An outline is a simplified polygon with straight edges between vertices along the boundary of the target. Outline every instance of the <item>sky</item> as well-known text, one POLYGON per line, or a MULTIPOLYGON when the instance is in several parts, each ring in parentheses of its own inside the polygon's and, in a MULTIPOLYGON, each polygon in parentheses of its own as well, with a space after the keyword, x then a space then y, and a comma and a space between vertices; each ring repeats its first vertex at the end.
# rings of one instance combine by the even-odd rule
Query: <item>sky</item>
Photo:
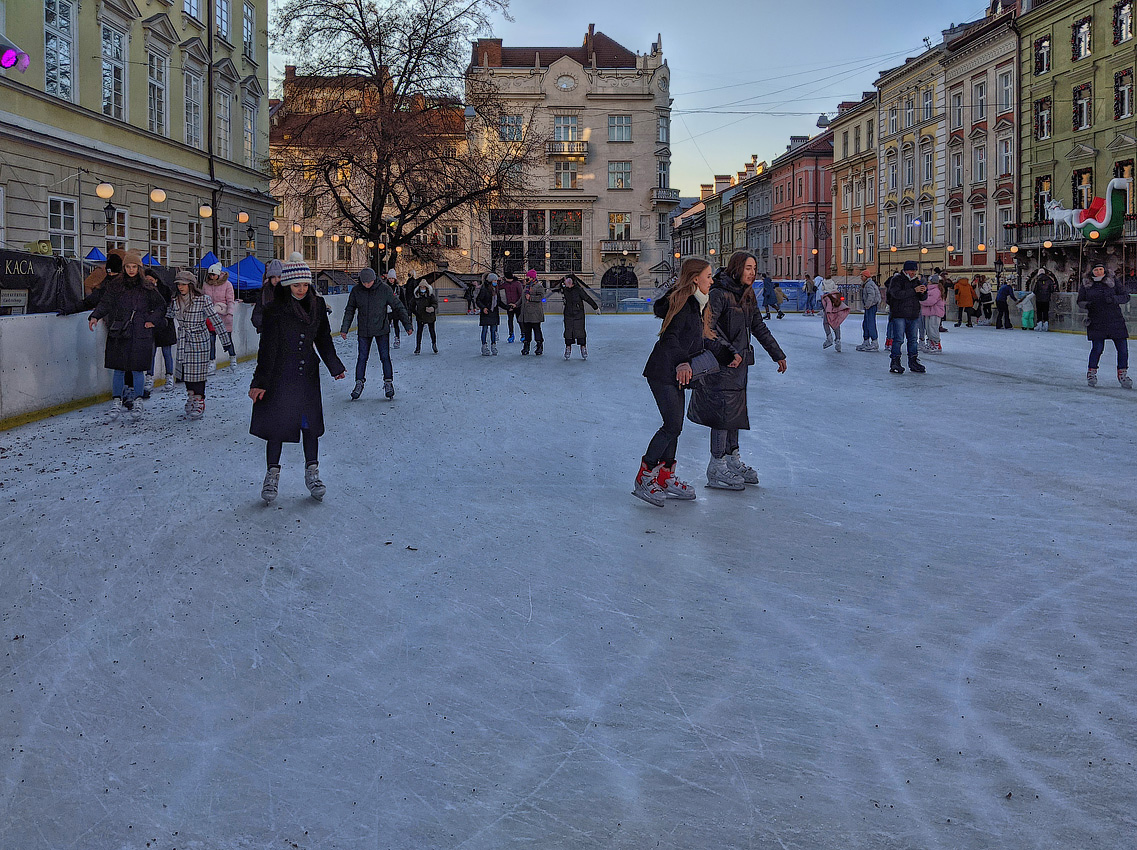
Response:
MULTIPOLYGON (((609 0, 577 0, 569 5, 542 0, 510 0, 509 20, 496 16, 493 35, 502 38, 505 46, 580 45, 590 23, 632 51, 647 52, 660 35, 671 73, 672 106, 672 184, 685 196, 697 195, 699 184, 712 181, 714 173, 735 174, 753 154, 768 162, 785 150, 790 135, 817 134, 817 119, 822 112, 834 113, 839 101, 860 99, 862 92, 870 91, 879 73, 922 51, 924 38, 936 45, 950 24, 980 19, 987 9, 983 0, 942 0, 935 4, 899 4, 885 0, 859 0, 855 3, 826 0, 797 0, 791 4, 741 0, 625 0, 617 6, 609 0)), ((281 74, 283 62, 274 57, 272 74, 281 74)))

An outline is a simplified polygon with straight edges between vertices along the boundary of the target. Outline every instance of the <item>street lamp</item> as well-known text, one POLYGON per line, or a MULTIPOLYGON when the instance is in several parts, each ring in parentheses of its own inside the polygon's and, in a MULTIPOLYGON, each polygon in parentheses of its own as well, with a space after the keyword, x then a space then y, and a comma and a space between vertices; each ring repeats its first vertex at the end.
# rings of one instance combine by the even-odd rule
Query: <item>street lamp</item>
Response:
MULTIPOLYGON (((923 240, 922 224, 923 224, 922 220, 918 218, 914 218, 911 225, 916 228, 918 236, 918 243, 921 255, 926 254, 926 250, 924 250, 922 242, 923 240)), ((918 268, 918 274, 922 274, 922 268, 918 268)))
POLYGON ((156 204, 160 204, 165 202, 167 198, 167 193, 162 189, 157 187, 150 190, 149 196, 151 201, 156 204))
POLYGON ((113 195, 115 190, 112 184, 105 181, 98 184, 95 189, 95 192, 98 198, 105 200, 109 200, 113 195))
POLYGON ((291 227, 291 229, 294 233, 298 234, 302 232, 302 225, 298 223, 294 223, 291 227))

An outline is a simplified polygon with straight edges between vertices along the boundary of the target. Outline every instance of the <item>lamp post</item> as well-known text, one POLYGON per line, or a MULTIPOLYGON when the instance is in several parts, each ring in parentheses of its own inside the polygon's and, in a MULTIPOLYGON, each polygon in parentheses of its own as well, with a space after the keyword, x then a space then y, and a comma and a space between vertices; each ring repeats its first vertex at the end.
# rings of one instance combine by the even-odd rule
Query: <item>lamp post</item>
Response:
POLYGON ((922 256, 927 252, 923 249, 922 238, 922 227, 923 221, 919 218, 914 218, 911 225, 917 230, 918 238, 919 256, 917 260, 918 264, 918 276, 922 276, 922 264, 921 266, 922 256))

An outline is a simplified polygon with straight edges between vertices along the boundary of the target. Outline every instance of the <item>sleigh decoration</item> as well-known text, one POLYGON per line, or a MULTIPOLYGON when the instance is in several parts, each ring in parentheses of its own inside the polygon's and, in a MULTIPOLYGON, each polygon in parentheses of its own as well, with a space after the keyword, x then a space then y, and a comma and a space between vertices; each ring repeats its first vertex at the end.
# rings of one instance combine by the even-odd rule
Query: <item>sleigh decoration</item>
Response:
POLYGON ((1046 205, 1047 216, 1052 222, 1052 235, 1056 240, 1062 227, 1068 229, 1072 239, 1079 233, 1089 242, 1100 245, 1118 238, 1122 233, 1128 202, 1130 183, 1129 178, 1113 178, 1108 185, 1104 198, 1096 197, 1088 208, 1079 210, 1065 210, 1059 201, 1053 200, 1046 205))

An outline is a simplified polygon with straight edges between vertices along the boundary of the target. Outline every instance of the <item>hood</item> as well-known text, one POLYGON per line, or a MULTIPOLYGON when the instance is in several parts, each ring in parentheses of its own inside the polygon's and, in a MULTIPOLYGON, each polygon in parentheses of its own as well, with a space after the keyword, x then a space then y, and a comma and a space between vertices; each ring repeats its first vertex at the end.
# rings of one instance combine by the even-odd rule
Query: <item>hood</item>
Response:
POLYGON ((724 289, 736 294, 742 293, 744 288, 742 284, 734 279, 725 269, 720 269, 713 275, 713 281, 712 288, 716 288, 724 289))
POLYGON ((416 286, 414 291, 417 295, 420 290, 424 290, 427 295, 434 295, 434 288, 428 283, 424 281, 420 281, 416 286))

